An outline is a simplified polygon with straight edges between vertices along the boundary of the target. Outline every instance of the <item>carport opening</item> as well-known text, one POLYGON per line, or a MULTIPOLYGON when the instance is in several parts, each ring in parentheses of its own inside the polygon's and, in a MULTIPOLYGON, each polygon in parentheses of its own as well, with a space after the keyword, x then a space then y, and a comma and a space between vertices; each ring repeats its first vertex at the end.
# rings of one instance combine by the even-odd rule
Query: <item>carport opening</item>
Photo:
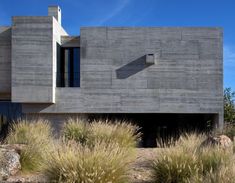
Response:
POLYGON ((113 119, 126 120, 132 123, 137 125, 141 128, 140 131, 142 134, 142 139, 138 147, 157 147, 157 141, 167 141, 170 139, 177 139, 182 133, 189 132, 207 133, 212 130, 216 122, 217 114, 155 114, 151 113, 145 114, 137 114, 95 114, 89 115, 89 120, 100 119, 100 118, 104 119, 108 119, 112 120, 113 119))
POLYGON ((16 119, 22 116, 22 113, 21 104, 15 103, 11 103, 11 101, 1 101, 0 99, 0 143, 5 138, 8 133, 9 128, 11 123, 16 119))
POLYGON ((5 116, 1 114, 0 115, 0 143, 2 139, 6 136, 8 129, 8 127, 9 119, 5 116))

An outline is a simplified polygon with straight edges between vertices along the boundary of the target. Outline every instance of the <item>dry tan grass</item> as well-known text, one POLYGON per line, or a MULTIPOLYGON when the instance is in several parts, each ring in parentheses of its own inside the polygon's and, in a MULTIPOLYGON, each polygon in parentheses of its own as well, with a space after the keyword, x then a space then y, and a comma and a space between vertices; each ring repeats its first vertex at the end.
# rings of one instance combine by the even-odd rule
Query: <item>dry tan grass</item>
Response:
POLYGON ((235 178, 235 171, 234 173, 235 166, 234 155, 232 149, 224 149, 219 146, 200 147, 200 145, 205 138, 205 135, 189 134, 181 136, 179 140, 175 144, 165 148, 161 149, 155 159, 152 167, 154 174, 154 179, 156 183, 162 183, 160 182, 171 183, 191 183, 189 182, 202 183, 206 182, 209 183, 227 183, 234 182, 235 178))
POLYGON ((137 144, 140 138, 140 133, 138 133, 138 127, 127 122, 128 121, 123 121, 115 120, 117 121, 99 120, 93 121, 93 122, 89 124, 88 122, 79 120, 80 119, 74 119, 70 118, 65 124, 62 131, 62 136, 63 136, 68 140, 72 140, 72 139, 79 143, 90 146, 94 146, 96 142, 103 142, 107 144, 113 143, 117 143, 118 144, 122 147, 136 147, 137 144))
POLYGON ((37 119, 30 121, 23 119, 15 122, 11 127, 10 132, 7 137, 6 139, 6 143, 11 144, 26 144, 26 145, 22 150, 20 156, 21 156, 20 160, 23 172, 24 171, 38 171, 44 167, 41 166, 45 163, 42 162, 46 159, 47 154, 50 150, 53 140, 51 126, 50 126, 48 121, 41 119, 37 119))
POLYGON ((47 167, 45 173, 50 181, 70 183, 72 182, 77 183, 105 183, 111 182, 114 183, 123 183, 127 181, 127 174, 129 167, 130 162, 133 161, 133 157, 129 150, 121 147, 117 144, 96 143, 92 148, 79 144, 74 141, 72 141, 62 143, 58 146, 56 146, 54 151, 47 160, 47 167))

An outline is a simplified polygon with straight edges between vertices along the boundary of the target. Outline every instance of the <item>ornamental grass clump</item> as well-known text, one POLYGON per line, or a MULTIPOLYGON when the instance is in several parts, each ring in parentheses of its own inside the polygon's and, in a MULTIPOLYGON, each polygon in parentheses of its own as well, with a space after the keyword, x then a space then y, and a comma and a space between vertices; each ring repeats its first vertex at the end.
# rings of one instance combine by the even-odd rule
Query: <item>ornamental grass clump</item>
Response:
POLYGON ((180 136, 178 140, 178 141, 175 142, 175 146, 179 148, 184 148, 182 149, 186 152, 191 152, 198 151, 200 147, 202 142, 207 138, 205 134, 199 134, 195 132, 193 133, 185 133, 180 136))
POLYGON ((89 133, 90 135, 89 124, 85 122, 85 121, 78 118, 69 118, 65 123, 62 130, 62 136, 67 140, 74 140, 78 143, 86 145, 88 138, 89 133))
POLYGON ((76 141, 66 141, 61 143, 59 146, 54 146, 55 150, 49 156, 47 160, 47 167, 45 170, 45 174, 50 182, 69 183, 106 183, 110 182, 115 183, 123 183, 127 181, 127 173, 129 168, 129 164, 132 160, 132 156, 129 152, 122 148, 117 144, 96 143, 92 148, 85 145, 85 146, 75 142, 76 141))
POLYGON ((113 121, 103 120, 96 120, 90 123, 76 119, 70 118, 65 124, 62 131, 62 136, 67 140, 74 140, 78 143, 92 147, 93 146, 98 142, 102 142, 108 144, 116 143, 121 147, 135 147, 137 144, 140 138, 140 133, 138 132, 139 128, 136 126, 129 123, 125 121, 121 121, 117 120, 113 121))
POLYGON ((44 162, 47 156, 48 152, 50 152, 51 145, 53 140, 51 127, 48 121, 41 119, 37 119, 29 121, 24 119, 16 121, 12 126, 11 125, 10 131, 6 139, 6 143, 11 144, 25 144, 24 148, 21 151, 20 155, 20 159, 22 170, 26 172, 31 171, 38 171, 42 169, 44 164, 44 162))
POLYGON ((88 140, 88 144, 92 146, 97 141, 99 141, 108 144, 116 143, 117 144, 121 147, 125 148, 130 147, 136 147, 138 142, 140 139, 140 133, 138 132, 139 128, 136 126, 131 124, 126 121, 121 121, 117 120, 111 121, 105 120, 107 121, 97 120, 99 121, 95 121, 90 124, 90 135, 88 140))
POLYGON ((183 149, 178 147, 176 148, 170 147, 159 151, 159 152, 152 166, 153 170, 153 179, 154 179, 156 183, 184 183, 188 182, 189 178, 198 174, 199 168, 198 170, 197 162, 197 158, 195 154, 195 152, 191 153, 185 153, 183 149))
POLYGON ((201 167, 202 172, 204 175, 210 172, 212 173, 218 171, 223 166, 228 166, 233 155, 230 151, 222 149, 218 146, 214 146, 216 147, 208 147, 201 149, 199 153, 198 154, 198 158, 199 164, 201 167))
POLYGON ((206 175, 204 177, 200 182, 198 181, 196 182, 202 183, 206 182, 207 183, 234 183, 235 177, 235 166, 231 164, 227 166, 223 166, 219 168, 221 169, 215 172, 210 172, 206 175))
POLYGON ((169 147, 168 148, 160 149, 158 154, 152 165, 153 175, 153 179, 155 183, 195 183, 205 183, 203 182, 212 183, 234 183, 235 177, 235 161, 233 152, 231 148, 224 149, 218 145, 211 146, 209 145, 205 147, 201 146, 206 137, 205 135, 185 134, 180 137, 179 140, 169 147))

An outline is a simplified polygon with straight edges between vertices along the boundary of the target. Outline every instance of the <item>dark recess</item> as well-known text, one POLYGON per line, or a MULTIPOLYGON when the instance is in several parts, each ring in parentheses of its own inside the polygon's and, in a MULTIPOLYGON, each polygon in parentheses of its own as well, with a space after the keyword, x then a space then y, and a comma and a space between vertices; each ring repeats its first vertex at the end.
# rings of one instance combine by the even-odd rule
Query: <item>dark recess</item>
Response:
POLYGON ((0 101, 0 142, 5 138, 9 130, 9 128, 12 122, 18 118, 22 117, 22 109, 21 104, 16 103, 12 103, 9 101, 0 101))
POLYGON ((93 114, 89 115, 89 120, 91 121, 95 119, 115 119, 126 120, 138 125, 141 129, 142 134, 142 140, 139 146, 142 147, 157 147, 156 139, 161 140, 167 141, 170 139, 177 139, 182 133, 189 132, 202 132, 206 133, 211 131, 213 126, 214 120, 217 114, 155 114, 151 113, 147 114, 143 114, 137 113, 139 114, 93 114))

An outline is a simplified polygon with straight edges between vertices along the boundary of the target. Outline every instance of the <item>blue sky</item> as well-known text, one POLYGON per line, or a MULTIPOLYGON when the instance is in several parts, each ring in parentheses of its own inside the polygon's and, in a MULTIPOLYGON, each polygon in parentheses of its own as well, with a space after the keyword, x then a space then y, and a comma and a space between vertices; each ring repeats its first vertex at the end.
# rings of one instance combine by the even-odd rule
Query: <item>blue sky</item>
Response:
POLYGON ((235 91, 235 0, 0 0, 0 25, 11 25, 11 16, 24 15, 47 15, 47 5, 59 5, 62 10, 62 24, 69 34, 74 35, 78 35, 80 26, 218 26, 224 28, 224 87, 232 87, 235 91))

